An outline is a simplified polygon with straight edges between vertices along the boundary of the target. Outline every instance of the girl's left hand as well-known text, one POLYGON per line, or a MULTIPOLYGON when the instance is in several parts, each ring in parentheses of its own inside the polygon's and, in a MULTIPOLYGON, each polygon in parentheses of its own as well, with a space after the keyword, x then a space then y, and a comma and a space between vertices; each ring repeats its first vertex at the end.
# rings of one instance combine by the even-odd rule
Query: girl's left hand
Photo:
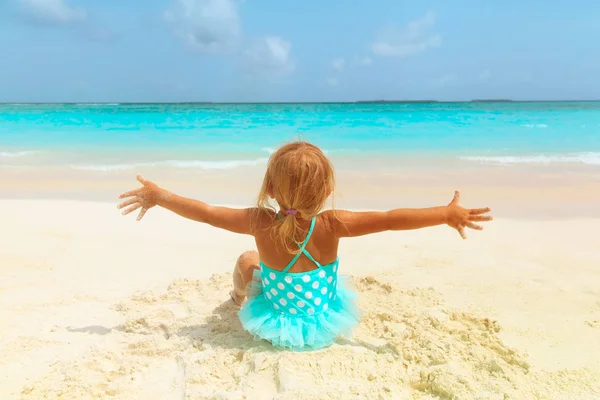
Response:
POLYGON ((138 174, 137 179, 144 187, 135 190, 129 191, 120 195, 120 199, 131 197, 131 198, 119 204, 118 207, 120 209, 127 206, 130 206, 121 212, 126 215, 140 208, 141 208, 136 220, 141 220, 147 211, 149 209, 155 206, 162 192, 162 189, 154 183, 143 178, 142 175, 138 174))

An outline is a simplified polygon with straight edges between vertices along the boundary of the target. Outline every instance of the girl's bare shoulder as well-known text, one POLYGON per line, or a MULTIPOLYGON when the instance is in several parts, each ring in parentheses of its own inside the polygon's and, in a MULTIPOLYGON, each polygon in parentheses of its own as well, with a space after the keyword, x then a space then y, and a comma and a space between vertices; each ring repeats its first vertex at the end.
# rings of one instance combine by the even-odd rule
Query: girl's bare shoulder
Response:
POLYGON ((319 214, 317 218, 317 222, 322 230, 329 232, 335 232, 339 219, 336 213, 336 210, 325 210, 319 214))
MULTIPOLYGON (((270 230, 277 219, 277 212, 271 209, 259 208, 255 208, 252 213, 254 225, 257 232, 258 233, 270 230)), ((316 228, 319 231, 333 232, 336 228, 336 223, 340 222, 335 210, 325 210, 317 215, 316 228)))
POLYGON ((251 209, 251 213, 252 223, 254 229, 257 233, 261 231, 268 230, 273 224, 277 217, 277 214, 274 210, 260 207, 256 207, 251 209))

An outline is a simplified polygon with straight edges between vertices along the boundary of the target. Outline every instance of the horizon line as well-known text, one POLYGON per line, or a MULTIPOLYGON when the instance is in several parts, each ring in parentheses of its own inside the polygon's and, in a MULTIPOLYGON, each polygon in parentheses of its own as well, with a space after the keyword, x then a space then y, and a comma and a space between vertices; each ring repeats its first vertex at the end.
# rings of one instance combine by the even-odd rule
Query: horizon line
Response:
POLYGON ((177 104, 181 105, 188 104, 207 104, 224 105, 247 104, 362 104, 385 103, 398 103, 403 104, 419 103, 423 104, 448 103, 546 103, 569 102, 600 102, 600 99, 563 99, 541 100, 484 99, 460 100, 366 100, 344 101, 258 101, 259 102, 245 101, 236 102, 230 101, 221 102, 215 101, 170 101, 164 102, 150 101, 146 102, 128 101, 123 102, 115 101, 82 101, 78 102, 74 101, 62 102, 55 101, 47 102, 0 102, 0 105, 83 105, 89 104, 102 105, 147 105, 170 104, 177 104))

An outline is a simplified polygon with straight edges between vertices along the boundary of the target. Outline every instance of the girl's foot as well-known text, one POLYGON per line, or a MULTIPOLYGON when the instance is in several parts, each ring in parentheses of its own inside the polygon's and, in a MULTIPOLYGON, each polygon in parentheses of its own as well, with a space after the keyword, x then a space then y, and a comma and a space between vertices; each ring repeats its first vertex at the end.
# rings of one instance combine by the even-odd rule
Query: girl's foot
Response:
POLYGON ((246 286, 252 279, 254 270, 259 269, 259 257, 257 251, 246 251, 239 256, 235 265, 233 273, 233 290, 229 293, 232 300, 236 305, 241 306, 246 298, 246 286))
POLYGON ((234 290, 233 290, 229 292, 229 293, 232 300, 236 305, 241 306, 241 305, 245 299, 245 296, 237 294, 234 290))

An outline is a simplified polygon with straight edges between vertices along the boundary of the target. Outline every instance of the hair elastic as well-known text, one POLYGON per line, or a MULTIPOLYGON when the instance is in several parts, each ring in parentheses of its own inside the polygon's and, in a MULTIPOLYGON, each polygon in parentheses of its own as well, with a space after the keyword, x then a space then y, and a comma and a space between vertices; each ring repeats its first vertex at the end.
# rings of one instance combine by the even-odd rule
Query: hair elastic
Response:
POLYGON ((286 212, 286 214, 291 215, 295 215, 297 214, 297 210, 293 209, 288 209, 286 212))

